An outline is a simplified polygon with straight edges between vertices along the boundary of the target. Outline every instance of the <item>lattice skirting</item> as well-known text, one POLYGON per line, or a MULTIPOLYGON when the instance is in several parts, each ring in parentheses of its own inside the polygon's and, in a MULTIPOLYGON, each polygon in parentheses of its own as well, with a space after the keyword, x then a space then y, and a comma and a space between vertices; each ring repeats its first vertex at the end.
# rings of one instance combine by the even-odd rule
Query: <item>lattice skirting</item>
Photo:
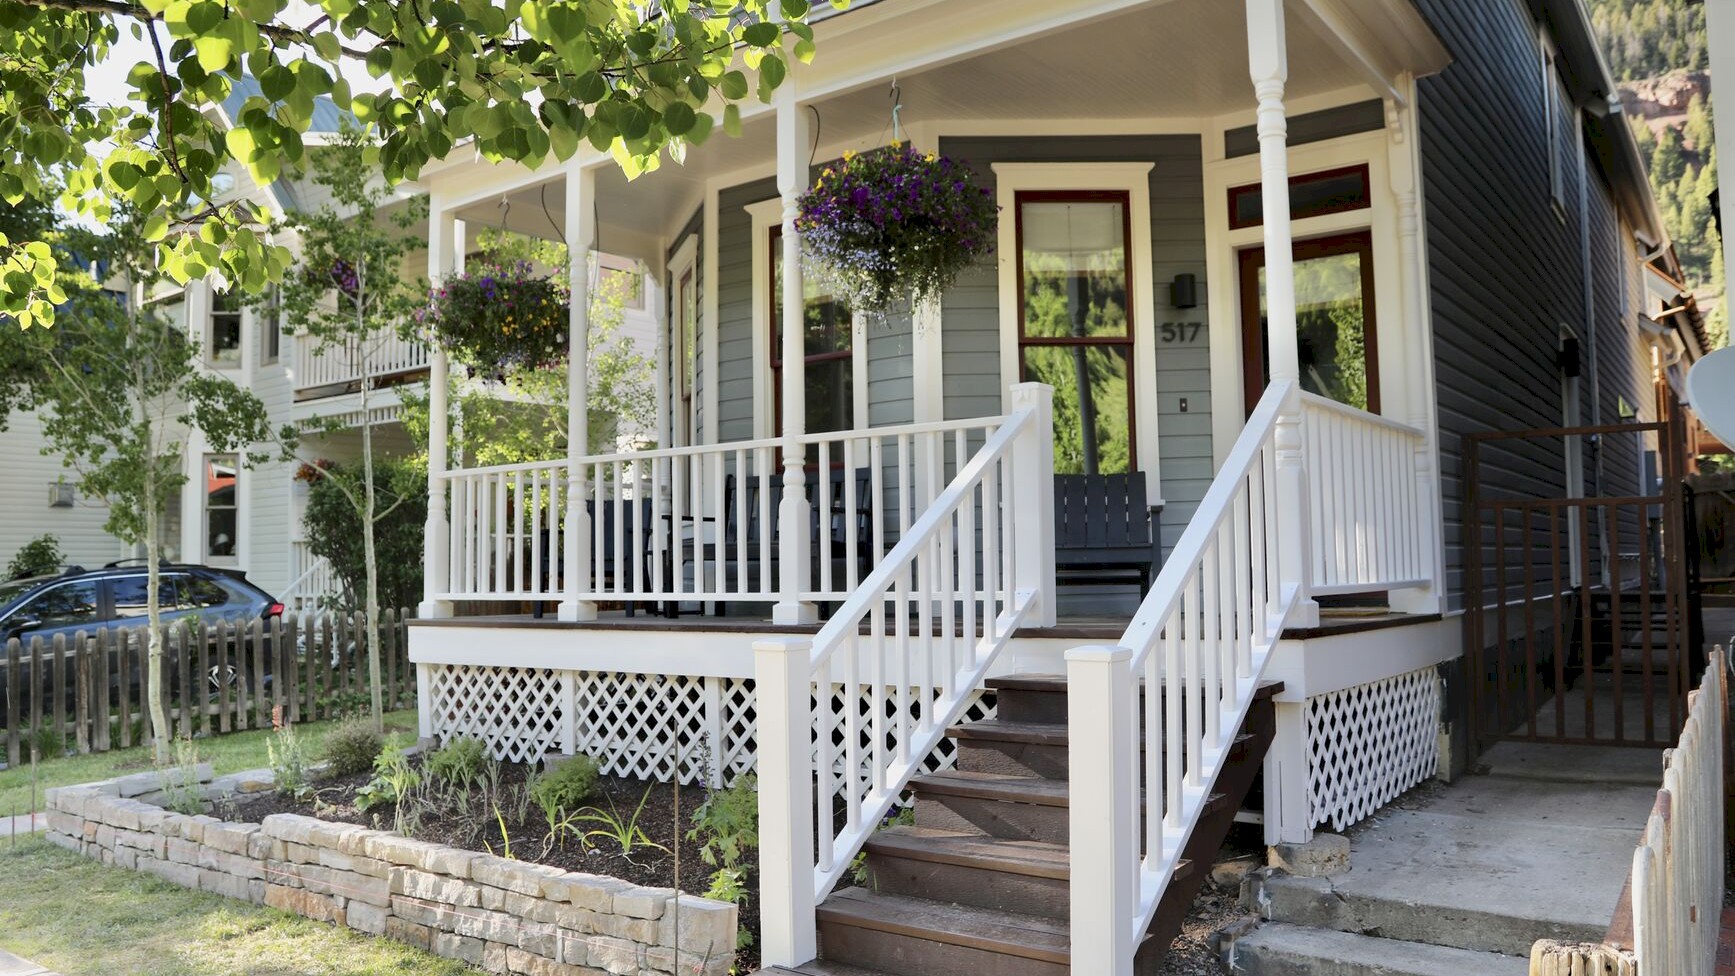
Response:
MULTIPOLYGON (((606 774, 669 781, 678 771, 682 783, 726 783, 755 768, 755 693, 752 679, 433 664, 423 664, 428 717, 433 735, 443 740, 463 734, 483 739, 498 759, 519 762, 534 760, 549 752, 582 752, 597 759, 606 774)), ((832 685, 826 712, 815 695, 814 705, 824 723, 833 728, 840 782, 847 751, 835 738, 853 701, 866 754, 876 704, 887 711, 882 727, 895 743, 898 697, 896 689, 861 686, 852 696, 843 685, 832 685)), ((993 696, 977 692, 959 721, 977 721, 994 717, 993 696)), ((946 739, 923 762, 930 771, 953 766, 955 747, 946 739)), ((904 697, 914 715, 923 707, 924 696, 915 690, 904 697)))
POLYGON ((1307 699, 1305 711, 1311 826, 1329 823, 1334 830, 1342 830, 1368 816, 1384 804, 1433 774, 1437 766, 1440 683, 1435 669, 1430 667, 1307 699))

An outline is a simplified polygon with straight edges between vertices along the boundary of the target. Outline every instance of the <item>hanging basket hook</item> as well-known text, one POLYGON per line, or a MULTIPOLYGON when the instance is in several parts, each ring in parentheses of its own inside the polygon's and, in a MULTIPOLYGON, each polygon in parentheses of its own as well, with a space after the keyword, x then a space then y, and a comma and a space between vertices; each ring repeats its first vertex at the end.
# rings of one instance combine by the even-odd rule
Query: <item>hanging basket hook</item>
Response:
POLYGON ((902 143, 900 115, 901 111, 901 89, 894 75, 891 82, 889 96, 892 103, 891 114, 893 137, 893 143, 902 143))

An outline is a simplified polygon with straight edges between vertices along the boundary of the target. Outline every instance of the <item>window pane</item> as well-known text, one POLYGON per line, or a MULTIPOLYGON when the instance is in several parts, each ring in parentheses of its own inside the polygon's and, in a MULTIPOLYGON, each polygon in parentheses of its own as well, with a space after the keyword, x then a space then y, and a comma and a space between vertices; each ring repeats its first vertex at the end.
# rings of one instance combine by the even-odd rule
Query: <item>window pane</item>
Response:
POLYGON ((241 307, 239 299, 226 294, 214 294, 211 317, 211 334, 210 361, 220 365, 239 365, 241 338, 241 307))
POLYGON ((207 457, 205 474, 206 510, 206 556, 231 557, 236 556, 237 520, 236 501, 237 483, 236 458, 231 455, 207 457))
MULTIPOLYGON (((1367 352, 1362 257, 1354 252, 1295 261, 1295 271, 1298 339, 1302 389, 1365 410, 1369 409, 1369 362, 1367 352)), ((1259 282, 1262 321, 1266 316, 1266 271, 1260 267, 1259 282)), ((1269 344, 1267 340, 1266 373, 1269 377, 1269 344)))
POLYGON ((1024 335, 1033 337, 1118 336, 1128 333, 1125 222, 1125 204, 1118 201, 1082 200, 1020 203, 1024 289, 1024 335))
POLYGON ((1055 472, 1061 474, 1127 473, 1130 469, 1131 451, 1130 405, 1128 382, 1128 346, 1099 344, 1067 346, 1026 346, 1023 350, 1025 380, 1053 386, 1055 472))
MULTIPOLYGON (((144 576, 113 577, 111 584, 114 603, 114 615, 118 618, 142 618, 148 614, 148 579, 144 576)), ((172 590, 166 577, 159 582, 162 588, 160 604, 164 609, 173 609, 174 605, 172 590)))
MULTIPOLYGON (((1350 168, 1292 177, 1290 181, 1291 219, 1301 219, 1369 207, 1368 171, 1365 166, 1350 168)), ((1254 183, 1233 188, 1230 192, 1231 228, 1258 226, 1263 223, 1263 201, 1261 184, 1254 183)))
POLYGON ((846 358, 809 362, 805 366, 806 408, 806 427, 809 432, 818 433, 846 430, 853 428, 853 373, 851 361, 846 358))
POLYGON ((49 627, 94 622, 97 617, 97 584, 93 581, 56 586, 30 602, 23 613, 40 617, 42 627, 49 627))
POLYGON ((210 580, 195 578, 187 578, 186 585, 190 592, 186 596, 186 605, 190 608, 200 608, 220 606, 228 602, 228 594, 221 586, 210 580))

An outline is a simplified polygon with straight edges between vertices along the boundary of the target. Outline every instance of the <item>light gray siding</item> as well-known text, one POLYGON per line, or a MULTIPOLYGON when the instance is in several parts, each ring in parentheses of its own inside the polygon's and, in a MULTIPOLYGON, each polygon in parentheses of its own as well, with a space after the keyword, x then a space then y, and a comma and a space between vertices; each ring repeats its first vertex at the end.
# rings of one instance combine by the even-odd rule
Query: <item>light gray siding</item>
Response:
MULTIPOLYGON (((1207 315, 1201 145, 1198 135, 1041 138, 942 138, 941 152, 969 162, 988 186, 994 185, 994 162, 1150 162, 1151 254, 1159 337, 1153 363, 1136 364, 1135 398, 1157 398, 1162 485, 1150 487, 1151 498, 1167 502, 1160 521, 1165 550, 1175 542, 1208 486, 1213 472, 1207 315), (1190 310, 1171 307, 1169 284, 1181 272, 1197 276, 1200 305, 1190 310), (1188 331, 1192 341, 1162 343, 1161 323, 1199 323, 1200 329, 1188 331)), ((957 418, 997 413, 1001 407, 1001 386, 1016 379, 999 376, 999 312, 995 258, 990 257, 960 280, 945 296, 942 335, 945 416, 957 418)))
POLYGON ((719 197, 718 230, 718 357, 715 379, 718 384, 718 441, 751 439, 754 434, 753 290, 753 247, 765 245, 752 239, 752 221, 745 206, 777 196, 775 180, 770 178, 723 190, 719 197))

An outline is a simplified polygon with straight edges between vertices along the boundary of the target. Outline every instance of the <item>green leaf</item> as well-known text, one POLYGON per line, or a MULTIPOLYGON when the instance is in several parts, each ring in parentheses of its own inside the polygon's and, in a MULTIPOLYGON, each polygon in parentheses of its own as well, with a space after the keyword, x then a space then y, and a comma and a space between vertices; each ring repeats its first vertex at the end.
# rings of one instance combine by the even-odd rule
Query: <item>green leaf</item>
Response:
POLYGON ((742 129, 738 105, 731 103, 725 106, 723 118, 723 129, 730 137, 740 137, 742 129))
POLYGON ((691 131, 696 121, 696 114, 693 108, 684 102, 676 102, 668 107, 663 114, 663 123, 665 128, 671 135, 682 136, 691 131))
POLYGON ((232 59, 235 44, 229 38, 212 35, 207 35, 195 39, 194 46, 199 66, 205 71, 215 73, 228 67, 232 59))
POLYGON ((759 22, 747 26, 742 33, 742 40, 747 44, 762 48, 774 46, 778 43, 781 33, 777 25, 773 23, 759 22))
POLYGON ((335 62, 342 57, 341 43, 335 34, 328 32, 322 32, 313 36, 312 45, 318 55, 328 61, 335 62))
POLYGON ((284 100, 296 87, 296 75, 289 69, 280 65, 274 65, 259 76, 260 87, 265 97, 275 102, 284 100))
POLYGON ((749 93, 749 83, 744 73, 738 70, 732 70, 723 75, 719 87, 724 99, 735 100, 743 98, 749 93))

